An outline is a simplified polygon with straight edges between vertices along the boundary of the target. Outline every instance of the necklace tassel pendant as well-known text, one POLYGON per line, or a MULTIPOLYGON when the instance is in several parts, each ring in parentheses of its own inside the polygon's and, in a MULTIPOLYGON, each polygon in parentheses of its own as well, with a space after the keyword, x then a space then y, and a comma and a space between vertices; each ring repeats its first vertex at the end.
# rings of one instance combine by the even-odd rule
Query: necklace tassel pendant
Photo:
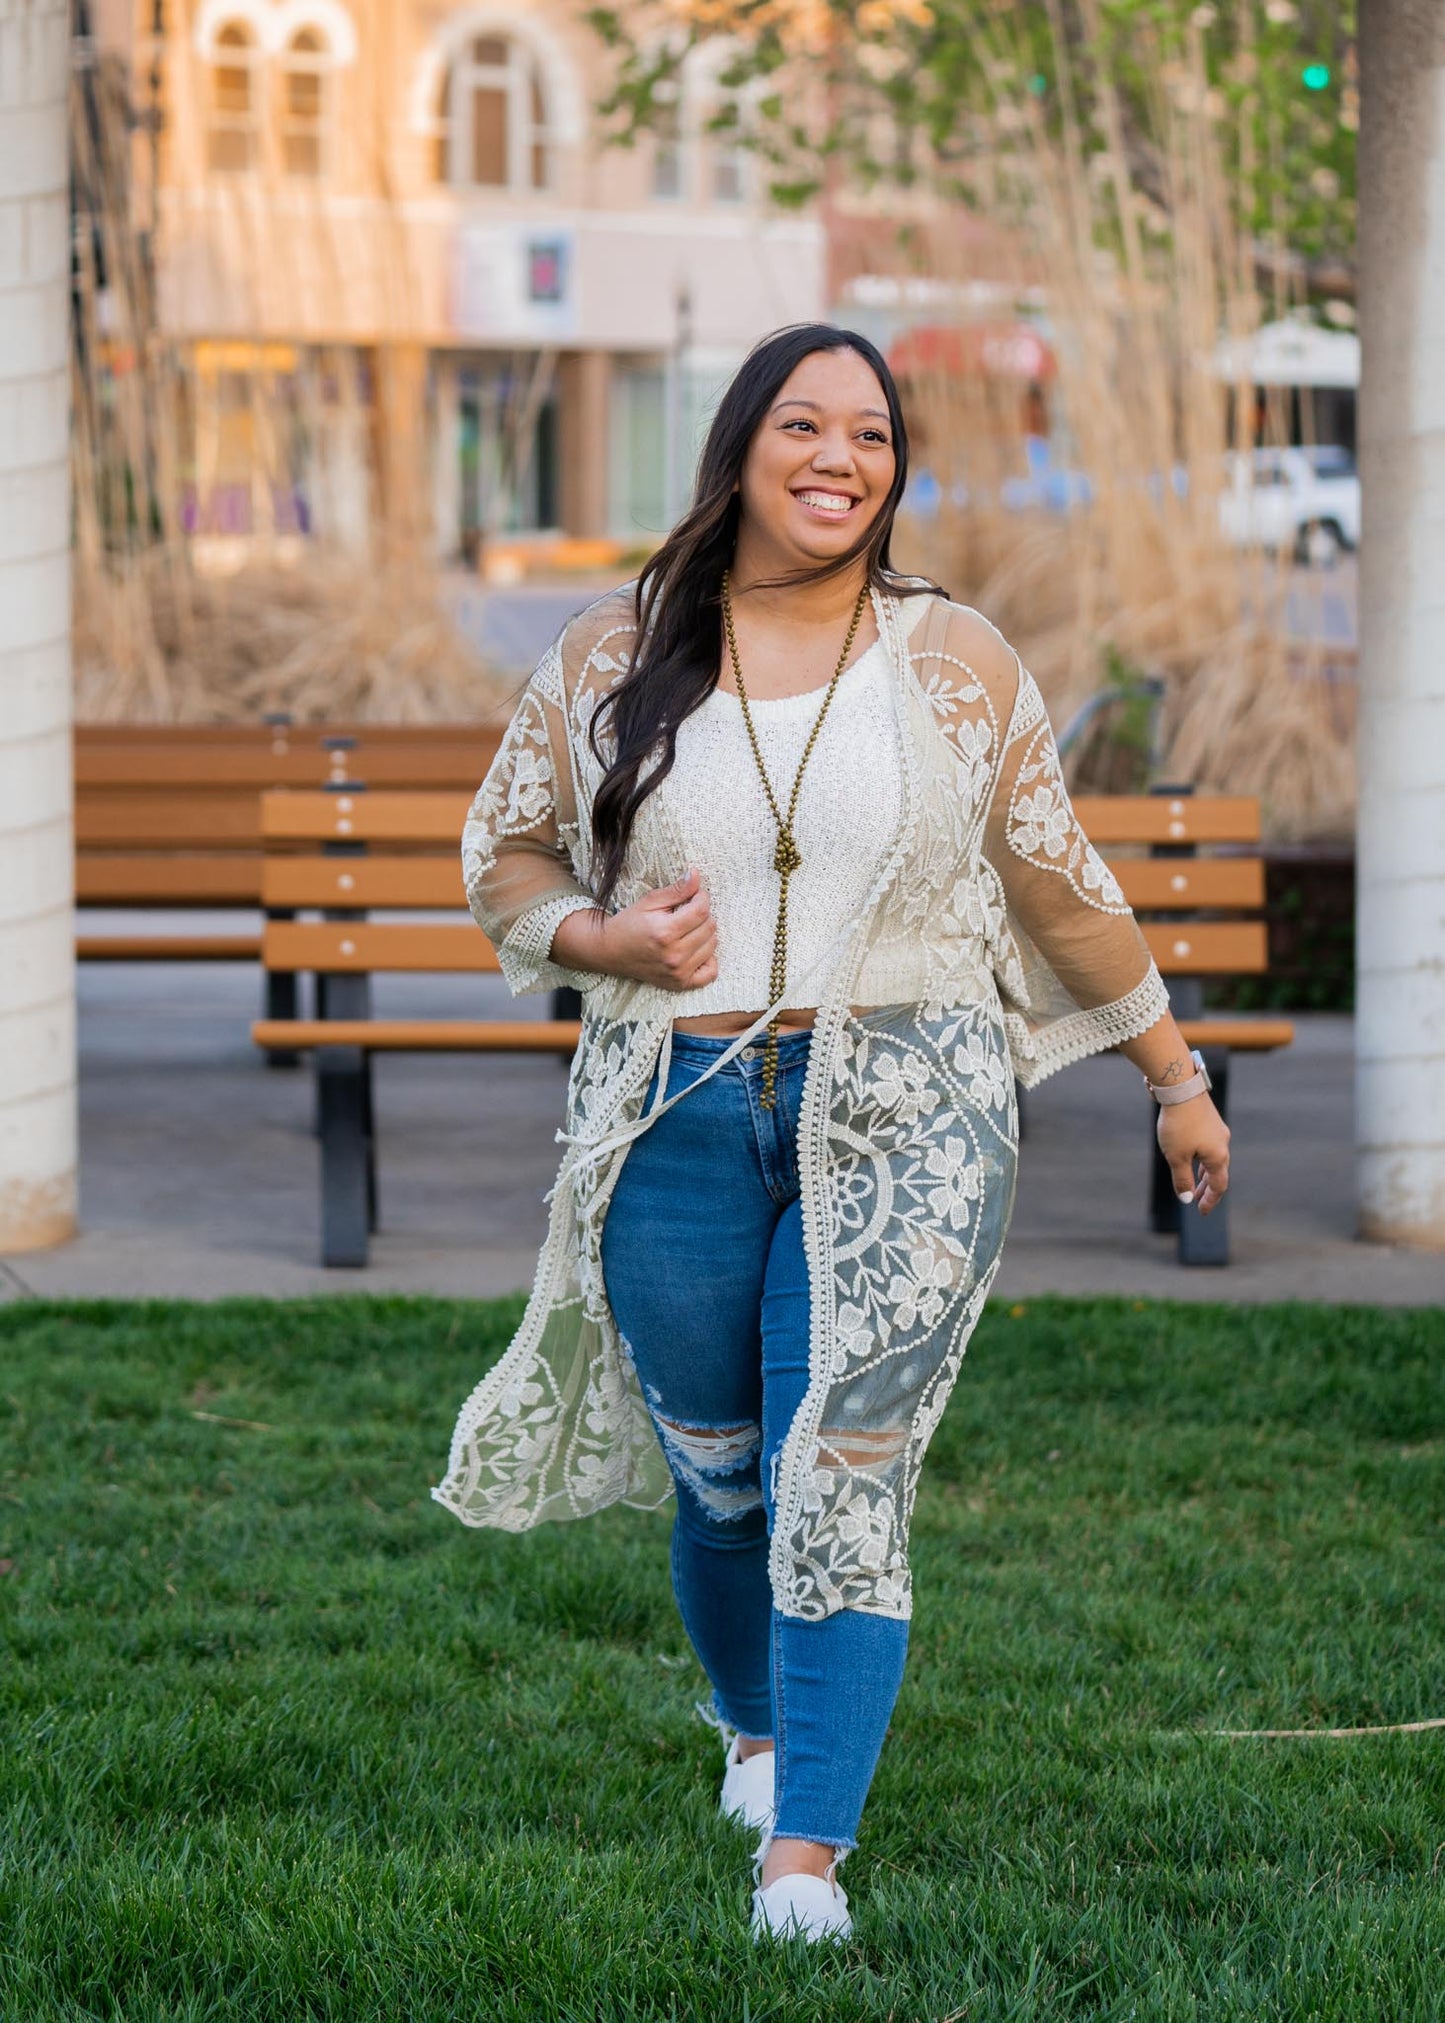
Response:
POLYGON ((790 829, 784 828, 779 831, 772 867, 785 879, 801 867, 802 857, 790 829))
MULTIPOLYGON (((786 988, 789 881, 803 861, 792 827, 804 772, 847 662, 869 593, 867 581, 860 588, 843 646, 802 753, 785 814, 774 793, 757 738, 740 661, 733 618, 729 575, 723 574, 722 609, 727 646, 748 741, 778 833, 772 866, 781 880, 770 986, 772 1002, 780 1004, 786 988)), ((779 1060, 778 1037, 780 1019, 775 1015, 767 1027, 759 1098, 760 1106, 769 1111, 776 1107, 779 1060)))

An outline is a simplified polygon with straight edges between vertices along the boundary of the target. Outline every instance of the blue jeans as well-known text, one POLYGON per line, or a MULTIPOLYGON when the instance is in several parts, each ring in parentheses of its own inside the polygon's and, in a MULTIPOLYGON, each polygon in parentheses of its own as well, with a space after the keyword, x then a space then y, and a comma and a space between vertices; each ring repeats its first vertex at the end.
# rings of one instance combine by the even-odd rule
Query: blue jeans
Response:
MULTIPOLYGON (((775 1738, 776 1834, 851 1849, 901 1681, 909 1631, 905 1621, 845 1610, 817 1623, 784 1616, 773 1607, 768 1565, 776 1463, 808 1385, 809 1294, 799 1197, 798 1118, 811 1034, 781 1036, 777 1106, 761 1108, 762 1042, 750 1047, 642 1135, 628 1152, 605 1219, 601 1257, 609 1300, 649 1407, 678 1492, 672 1549, 673 1586, 685 1630, 713 1686, 716 1712, 745 1736, 775 1738)), ((729 1043, 721 1038, 675 1034, 667 1095, 693 1083, 729 1043)))

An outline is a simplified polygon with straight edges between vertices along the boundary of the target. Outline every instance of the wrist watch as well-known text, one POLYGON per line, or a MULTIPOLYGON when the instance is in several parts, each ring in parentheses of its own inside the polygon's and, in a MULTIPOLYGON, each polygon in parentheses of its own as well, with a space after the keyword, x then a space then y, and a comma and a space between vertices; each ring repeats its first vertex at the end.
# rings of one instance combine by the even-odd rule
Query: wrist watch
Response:
POLYGON ((1196 1067, 1196 1074, 1184 1081, 1170 1085, 1156 1085, 1145 1076, 1145 1086, 1159 1105, 1165 1107, 1185 1102, 1210 1091, 1213 1085, 1201 1051, 1193 1049, 1190 1056, 1196 1067))

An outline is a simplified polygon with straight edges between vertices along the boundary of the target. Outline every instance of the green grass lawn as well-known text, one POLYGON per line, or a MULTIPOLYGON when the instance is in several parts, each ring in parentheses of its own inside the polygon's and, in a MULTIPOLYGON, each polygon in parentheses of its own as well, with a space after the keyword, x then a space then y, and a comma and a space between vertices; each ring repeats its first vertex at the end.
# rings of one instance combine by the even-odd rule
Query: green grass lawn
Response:
POLYGON ((16 1305, 0 1310, 0 2019, 81 2019, 401 2019, 968 2020, 1301 2018, 1393 2023, 1445 2013, 1445 1731, 1330 1740, 1224 1740, 1210 1730, 1402 1723, 1445 1714, 1445 1314, 1047 1302, 986 1314, 925 1472, 914 1535, 918 1599, 909 1672, 848 1880, 858 1929, 838 1955, 753 1949, 746 1928, 749 1840, 717 1819, 718 1741, 691 1713, 702 1690, 666 1585, 667 1516, 624 1512, 519 1538, 467 1531, 432 1501, 459 1401, 507 1337, 518 1305, 333 1299, 294 1304, 16 1305))

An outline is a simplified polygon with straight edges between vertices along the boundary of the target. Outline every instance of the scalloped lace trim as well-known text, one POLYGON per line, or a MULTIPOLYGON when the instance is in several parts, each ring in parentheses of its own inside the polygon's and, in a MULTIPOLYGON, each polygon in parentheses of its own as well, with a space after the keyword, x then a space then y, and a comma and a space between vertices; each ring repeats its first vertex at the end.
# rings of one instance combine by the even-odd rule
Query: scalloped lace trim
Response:
POLYGON ((588 894, 561 894, 543 899, 521 915, 497 949, 499 964, 513 994, 537 989, 567 987, 585 991, 603 980, 601 974, 568 969, 549 960, 549 952, 559 924, 573 913, 594 908, 595 902, 588 894))
POLYGON ((1019 1081, 1030 1089, 1071 1063, 1138 1037, 1171 1010, 1168 992, 1156 965, 1151 961, 1149 970, 1138 985, 1124 997, 1103 1006, 1076 1012, 1050 1025, 1042 1034, 1030 1033, 1024 1020, 1014 1013, 1006 1018, 1019 1081))

